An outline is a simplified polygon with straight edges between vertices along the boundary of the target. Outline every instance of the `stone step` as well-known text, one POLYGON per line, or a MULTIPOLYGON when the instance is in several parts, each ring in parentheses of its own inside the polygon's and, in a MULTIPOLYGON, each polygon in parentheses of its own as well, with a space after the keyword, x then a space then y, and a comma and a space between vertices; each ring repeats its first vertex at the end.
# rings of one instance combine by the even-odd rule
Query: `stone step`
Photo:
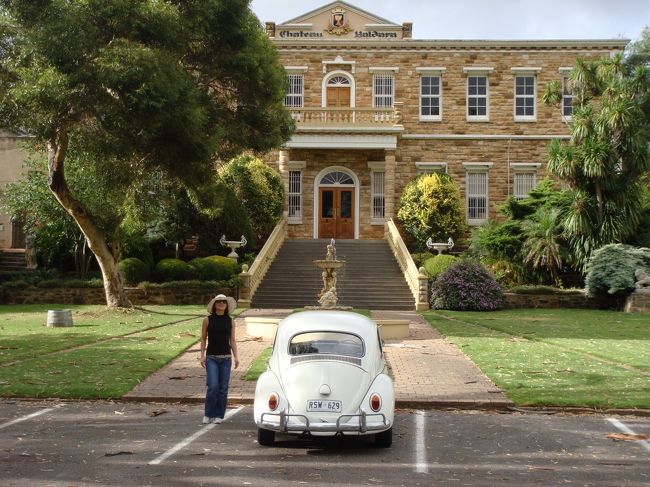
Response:
MULTIPOLYGON (((336 244, 336 255, 338 259, 346 261, 346 265, 337 272, 337 293, 340 305, 377 309, 414 309, 414 299, 388 244, 385 240, 338 240, 336 244)), ((270 307, 291 308, 318 305, 317 297, 322 287, 321 271, 314 266, 313 261, 325 258, 326 250, 329 240, 286 240, 254 296, 252 306, 259 308, 270 307)))

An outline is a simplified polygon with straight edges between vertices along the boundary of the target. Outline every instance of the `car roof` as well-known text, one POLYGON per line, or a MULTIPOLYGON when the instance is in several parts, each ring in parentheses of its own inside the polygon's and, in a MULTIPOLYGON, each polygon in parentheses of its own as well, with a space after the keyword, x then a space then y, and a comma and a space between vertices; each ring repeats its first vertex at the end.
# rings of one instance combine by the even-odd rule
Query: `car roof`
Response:
POLYGON ((291 337, 297 333, 309 331, 336 331, 352 333, 356 334, 365 339, 376 337, 377 324, 365 316, 354 312, 325 310, 324 311, 316 310, 295 313, 290 315, 281 321, 278 326, 278 339, 286 341, 291 337))

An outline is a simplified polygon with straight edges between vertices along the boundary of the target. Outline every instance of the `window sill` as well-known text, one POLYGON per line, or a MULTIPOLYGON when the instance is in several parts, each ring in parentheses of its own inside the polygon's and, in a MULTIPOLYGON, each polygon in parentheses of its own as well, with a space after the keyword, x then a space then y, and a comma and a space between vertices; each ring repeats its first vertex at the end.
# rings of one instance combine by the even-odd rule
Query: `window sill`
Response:
POLYGON ((385 225, 385 219, 371 219, 370 224, 376 226, 381 226, 385 225))
POLYGON ((536 117, 514 117, 514 121, 520 123, 533 123, 537 122, 536 117))
POLYGON ((440 116, 438 117, 420 117, 419 120, 421 122, 440 122, 442 121, 442 117, 440 116))
POLYGON ((466 119, 466 121, 471 123, 478 122, 489 122, 489 117, 469 117, 469 115, 466 119))
POLYGON ((487 222, 487 218, 485 219, 467 219, 467 223, 469 227, 470 226, 476 227, 481 225, 487 222))
POLYGON ((288 217, 287 222, 289 225, 296 225, 301 224, 303 223, 302 218, 289 218, 288 217))

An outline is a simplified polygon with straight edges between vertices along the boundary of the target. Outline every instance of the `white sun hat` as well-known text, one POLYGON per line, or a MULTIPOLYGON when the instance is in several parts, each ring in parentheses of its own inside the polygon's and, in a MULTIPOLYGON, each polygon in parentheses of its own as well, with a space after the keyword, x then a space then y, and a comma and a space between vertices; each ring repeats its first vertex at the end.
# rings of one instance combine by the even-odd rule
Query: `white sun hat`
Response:
POLYGON ((223 294, 218 294, 213 298, 209 301, 207 308, 208 314, 212 314, 214 306, 216 301, 224 300, 227 301, 228 310, 228 314, 232 314, 235 310, 237 306, 237 302, 233 297, 229 297, 223 294))

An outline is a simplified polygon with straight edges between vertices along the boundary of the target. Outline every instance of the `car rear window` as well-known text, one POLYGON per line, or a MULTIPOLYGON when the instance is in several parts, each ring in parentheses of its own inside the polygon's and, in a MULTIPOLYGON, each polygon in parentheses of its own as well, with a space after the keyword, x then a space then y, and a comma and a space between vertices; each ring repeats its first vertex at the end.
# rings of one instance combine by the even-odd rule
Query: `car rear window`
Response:
POLYGON ((324 354, 341 355, 353 357, 363 357, 364 353, 364 344, 362 339, 356 335, 339 332, 306 332, 294 336, 291 340, 289 346, 289 354, 294 355, 317 354, 324 354))

